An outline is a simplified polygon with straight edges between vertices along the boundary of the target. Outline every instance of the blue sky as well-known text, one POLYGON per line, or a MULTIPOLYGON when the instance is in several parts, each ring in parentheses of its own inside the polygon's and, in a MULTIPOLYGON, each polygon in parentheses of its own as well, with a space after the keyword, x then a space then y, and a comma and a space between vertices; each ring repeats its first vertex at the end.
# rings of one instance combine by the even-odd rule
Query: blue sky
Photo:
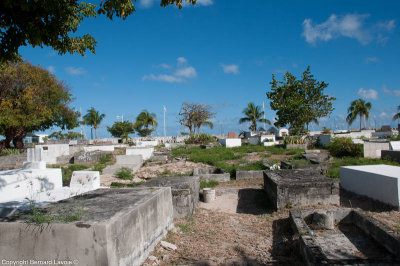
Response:
MULTIPOLYGON (((265 101, 267 119, 275 118, 265 94, 270 87, 271 74, 276 73, 279 80, 286 70, 298 76, 310 65, 315 78, 329 83, 326 93, 336 97, 334 113, 329 118, 320 120, 320 126, 348 128, 343 119, 351 101, 358 98, 366 98, 373 106, 370 120, 367 125, 396 124, 390 120, 400 102, 400 24, 400 1, 388 1, 316 0, 311 1, 223 0, 198 0, 197 7, 187 6, 180 10, 175 7, 161 8, 158 0, 139 0, 136 4, 137 12, 124 21, 120 19, 108 20, 102 17, 82 22, 78 34, 90 33, 98 42, 95 54, 88 53, 86 57, 75 55, 60 56, 49 48, 36 48, 24 47, 19 50, 24 58, 32 63, 48 69, 67 84, 76 100, 72 103, 77 109, 82 108, 83 113, 92 106, 107 115, 98 132, 100 137, 109 137, 106 126, 112 125, 118 115, 123 115, 125 119, 134 120, 141 110, 146 109, 157 114, 159 126, 155 134, 162 135, 163 105, 166 105, 167 135, 175 135, 184 130, 178 125, 177 116, 182 102, 206 103, 213 106, 216 113, 213 130, 202 129, 210 133, 226 133, 231 130, 238 131, 246 129, 247 125, 239 125, 237 121, 249 101, 260 105, 265 101)), ((357 128, 359 123, 355 122, 350 128, 357 128)), ((86 128, 86 135, 90 136, 90 130, 86 128)))

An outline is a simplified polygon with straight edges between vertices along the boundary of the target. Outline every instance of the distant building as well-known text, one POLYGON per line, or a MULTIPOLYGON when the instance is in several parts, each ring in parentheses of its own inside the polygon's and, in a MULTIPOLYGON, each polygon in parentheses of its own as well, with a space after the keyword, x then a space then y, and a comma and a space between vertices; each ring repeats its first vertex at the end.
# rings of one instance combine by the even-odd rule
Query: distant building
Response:
POLYGON ((25 137, 24 142, 25 143, 44 143, 45 138, 49 137, 48 136, 47 134, 29 134, 25 137))

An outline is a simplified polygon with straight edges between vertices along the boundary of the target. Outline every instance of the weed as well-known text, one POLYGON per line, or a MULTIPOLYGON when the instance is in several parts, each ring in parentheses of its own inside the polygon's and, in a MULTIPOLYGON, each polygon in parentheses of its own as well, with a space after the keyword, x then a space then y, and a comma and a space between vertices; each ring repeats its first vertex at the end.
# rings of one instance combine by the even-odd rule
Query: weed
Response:
POLYGON ((133 179, 133 175, 131 169, 124 167, 123 166, 120 170, 115 173, 115 176, 120 179, 125 180, 131 180, 133 179))
POLYGON ((100 158, 99 160, 99 164, 103 164, 105 165, 110 162, 112 161, 112 154, 106 154, 106 155, 100 158))
POLYGON ((193 217, 188 217, 185 222, 185 223, 180 224, 176 224, 178 225, 182 232, 183 233, 187 233, 193 231, 193 228, 195 224, 194 219, 193 217))
POLYGON ((19 155, 20 153, 21 152, 17 149, 7 148, 0 150, 0 156, 16 155, 19 155))
POLYGON ((290 209, 294 206, 293 205, 292 202, 287 202, 287 205, 286 203, 285 208, 290 209))

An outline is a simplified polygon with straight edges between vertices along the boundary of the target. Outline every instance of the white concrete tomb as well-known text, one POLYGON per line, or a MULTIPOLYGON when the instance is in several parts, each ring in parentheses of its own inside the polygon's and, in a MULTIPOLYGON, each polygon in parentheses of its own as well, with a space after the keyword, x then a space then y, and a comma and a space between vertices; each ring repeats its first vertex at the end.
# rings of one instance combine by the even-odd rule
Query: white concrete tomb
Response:
POLYGON ((340 167, 340 183, 343 188, 354 193, 365 196, 395 207, 400 207, 400 167, 380 164, 382 165, 347 166, 340 167))

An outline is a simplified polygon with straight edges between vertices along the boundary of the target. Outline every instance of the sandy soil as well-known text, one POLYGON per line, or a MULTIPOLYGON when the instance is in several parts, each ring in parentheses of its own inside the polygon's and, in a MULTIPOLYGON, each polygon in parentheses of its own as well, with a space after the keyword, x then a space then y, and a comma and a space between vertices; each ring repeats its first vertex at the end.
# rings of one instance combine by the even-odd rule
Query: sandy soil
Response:
MULTIPOLYGON (((164 240, 177 245, 177 251, 167 251, 158 244, 152 254, 157 260, 146 260, 144 265, 304 265, 299 250, 297 240, 292 231, 289 219, 289 210, 285 209, 276 212, 261 202, 266 198, 259 197, 262 192, 262 179, 255 179, 251 180, 244 180, 221 183, 216 189, 224 192, 211 203, 207 204, 200 202, 196 213, 193 217, 174 220, 175 228, 168 233, 164 240), (233 193, 236 189, 240 193, 233 193)), ((321 205, 302 207, 302 209, 313 208, 333 209, 341 207, 354 207, 363 209, 373 216, 396 230, 400 231, 400 212, 388 210, 387 207, 376 202, 341 191, 341 206, 330 205, 326 206, 321 205)))
POLYGON ((178 162, 169 163, 158 165, 151 165, 153 166, 147 165, 143 166, 135 173, 135 177, 142 179, 153 178, 158 176, 164 172, 167 171, 169 176, 173 176, 175 174, 186 174, 191 175, 194 169, 196 168, 211 167, 202 163, 197 163, 186 161, 180 161, 178 162))

